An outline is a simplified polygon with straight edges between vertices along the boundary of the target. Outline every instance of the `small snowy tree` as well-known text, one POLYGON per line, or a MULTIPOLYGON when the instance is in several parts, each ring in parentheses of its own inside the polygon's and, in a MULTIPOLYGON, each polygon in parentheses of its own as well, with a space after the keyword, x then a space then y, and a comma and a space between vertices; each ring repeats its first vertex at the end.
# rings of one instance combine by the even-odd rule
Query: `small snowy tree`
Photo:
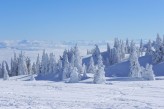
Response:
POLYGON ((3 76, 3 80, 9 80, 9 78, 8 71, 7 71, 5 62, 3 62, 3 74, 4 72, 3 76))
POLYGON ((130 76, 129 74, 130 77, 139 78, 141 77, 141 72, 140 65, 138 59, 136 48, 135 46, 131 46, 133 47, 131 52, 129 60, 130 60, 130 76))
POLYGON ((27 75, 28 73, 27 66, 26 62, 25 57, 21 51, 21 54, 19 55, 18 66, 18 75, 27 75))
POLYGON ((36 65, 37 64, 33 63, 32 68, 32 73, 35 74, 36 74, 36 65))
POLYGON ((87 72, 89 73, 93 73, 94 75, 95 71, 95 67, 94 64, 93 57, 91 57, 90 60, 87 72))
POLYGON ((80 55, 79 49, 77 45, 77 43, 74 48, 74 68, 75 66, 78 70, 79 76, 82 72, 82 59, 80 55))
POLYGON ((35 79, 34 74, 31 74, 30 82, 31 81, 35 81, 35 79))
POLYGON ((29 57, 26 58, 26 63, 28 74, 31 74, 32 72, 32 68, 31 61, 29 57))
POLYGON ((142 73, 142 77, 146 80, 155 80, 155 76, 152 68, 152 65, 147 64, 145 69, 142 73))
POLYGON ((143 42, 141 38, 140 43, 140 49, 139 47, 140 56, 144 55, 143 54, 143 42))
POLYGON ((101 54, 98 58, 98 65, 97 66, 98 68, 94 75, 94 78, 93 83, 96 84, 101 84, 105 83, 106 79, 105 81, 105 76, 104 65, 103 64, 101 54))
POLYGON ((125 48, 126 53, 130 53, 130 48, 129 41, 130 40, 126 39, 126 43, 125 48))
POLYGON ((77 68, 75 67, 73 68, 72 68, 70 76, 70 78, 69 82, 72 83, 77 83, 79 81, 78 72, 77 68))
POLYGON ((38 54, 36 62, 36 74, 40 74, 41 73, 40 68, 40 63, 39 54, 38 54))
POLYGON ((87 79, 88 78, 87 73, 86 66, 87 65, 83 64, 83 72, 82 76, 83 74, 82 79, 87 79))
POLYGON ((148 41, 146 52, 145 55, 152 55, 153 54, 152 45, 151 41, 149 39, 149 43, 148 41))
POLYGON ((50 56, 49 64, 49 73, 52 73, 50 74, 55 73, 56 73, 56 62, 55 55, 52 53, 51 52, 49 58, 50 56))
POLYGON ((58 77, 59 80, 62 80, 63 69, 62 68, 62 61, 63 60, 59 59, 57 65, 57 69, 56 70, 58 77))
POLYGON ((0 65, 0 75, 1 79, 3 76, 2 65, 1 63, 0 65))
POLYGON ((70 73, 69 68, 69 64, 67 55, 65 55, 64 60, 64 64, 63 62, 64 65, 63 66, 62 79, 63 80, 68 78, 70 73))
POLYGON ((18 74, 18 59, 16 55, 16 53, 14 53, 14 57, 15 58, 11 59, 11 75, 13 76, 17 76, 18 74))
POLYGON ((98 58, 100 54, 101 56, 100 50, 98 46, 99 45, 95 45, 95 48, 93 53, 92 56, 95 60, 95 64, 97 64, 98 58))
POLYGON ((107 43, 107 51, 109 54, 111 49, 109 43, 107 43))

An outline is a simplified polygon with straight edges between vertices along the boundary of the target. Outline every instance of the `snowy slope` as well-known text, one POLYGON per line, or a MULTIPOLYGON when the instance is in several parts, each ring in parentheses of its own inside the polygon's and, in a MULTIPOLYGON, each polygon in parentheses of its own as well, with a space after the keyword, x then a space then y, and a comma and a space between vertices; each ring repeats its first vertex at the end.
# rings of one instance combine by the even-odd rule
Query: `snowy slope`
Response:
MULTIPOLYGON (((119 78, 110 78, 107 84, 92 84, 92 78, 81 82, 82 83, 75 83, 75 84, 59 82, 45 81, 22 81, 20 80, 14 81, 14 79, 19 77, 12 77, 10 81, 6 81, 0 80, 1 84, 0 85, 1 88, 0 93, 0 109, 57 109, 55 108, 61 109, 65 108, 70 109, 82 109, 86 108, 93 109, 97 108, 120 109, 124 108, 125 109, 163 109, 164 107, 163 100, 164 102, 164 86, 163 84, 164 80, 150 81, 131 81, 127 78, 123 79, 119 78)), ((18 78, 28 78, 22 76, 18 78)))
MULTIPOLYGON (((128 76, 130 69, 129 67, 130 65, 129 61, 126 61, 116 64, 113 65, 108 67, 105 69, 106 73, 106 76, 112 76, 127 77, 128 76)), ((152 64, 152 61, 150 56, 144 56, 139 58, 139 62, 141 66, 145 67, 147 63, 152 64)), ((158 72, 155 71, 155 74, 158 75, 158 72)))
MULTIPOLYGON (((125 61, 120 63, 119 63, 106 68, 105 70, 106 72, 106 76, 114 76, 123 77, 127 77, 129 73, 129 69, 130 71, 129 67, 130 65, 129 61, 125 61)), ((163 63, 155 64, 152 63, 152 59, 151 56, 144 56, 139 58, 139 62, 141 66, 145 67, 147 63, 152 64, 153 66, 153 70, 156 76, 164 76, 164 69, 163 65, 164 67, 164 61, 163 63)))

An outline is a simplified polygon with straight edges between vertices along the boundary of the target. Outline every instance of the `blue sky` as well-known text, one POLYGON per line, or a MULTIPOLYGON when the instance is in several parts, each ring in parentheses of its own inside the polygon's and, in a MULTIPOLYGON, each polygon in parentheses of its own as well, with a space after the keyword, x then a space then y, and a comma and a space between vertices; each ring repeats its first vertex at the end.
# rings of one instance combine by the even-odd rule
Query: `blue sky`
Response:
POLYGON ((0 0, 0 40, 8 39, 15 40, 21 39, 34 40, 38 39, 41 40, 108 40, 118 37, 122 39, 128 38, 132 38, 136 39, 139 38, 143 38, 150 39, 155 37, 158 32, 162 36, 164 33, 164 0, 0 0))

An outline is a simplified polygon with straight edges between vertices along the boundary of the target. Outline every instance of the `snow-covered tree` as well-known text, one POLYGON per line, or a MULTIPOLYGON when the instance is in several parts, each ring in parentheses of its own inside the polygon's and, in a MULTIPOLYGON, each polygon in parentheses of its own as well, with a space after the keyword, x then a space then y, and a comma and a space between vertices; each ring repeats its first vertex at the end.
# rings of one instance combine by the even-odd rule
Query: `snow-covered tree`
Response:
POLYGON ((94 78, 93 83, 96 84, 101 84, 105 83, 106 79, 105 81, 105 76, 104 65, 103 64, 101 55, 99 55, 98 59, 98 63, 97 67, 98 67, 96 72, 94 74, 94 78))
POLYGON ((0 65, 0 75, 1 79, 3 76, 2 65, 1 63, 0 65))
POLYGON ((164 43, 164 34, 163 36, 163 45, 164 43))
POLYGON ((140 49, 139 47, 140 56, 144 55, 143 54, 144 47, 143 46, 143 42, 141 38, 140 43, 140 49))
POLYGON ((126 39, 126 43, 125 48, 126 53, 130 53, 130 48, 129 41, 130 40, 126 39))
POLYGON ((18 59, 16 55, 16 53, 14 53, 14 59, 11 59, 11 75, 13 76, 17 76, 18 74, 18 59))
POLYGON ((36 74, 40 74, 41 73, 40 69, 41 71, 40 67, 41 69, 40 64, 39 54, 38 54, 36 62, 36 74))
POLYGON ((93 57, 91 57, 89 63, 88 69, 87 72, 89 73, 93 73, 94 75, 95 71, 95 67, 93 57))
POLYGON ((63 57, 64 63, 63 62, 64 65, 63 66, 62 79, 63 80, 68 78, 70 74, 69 68, 69 64, 67 55, 65 55, 64 59, 63 57))
POLYGON ((28 73, 26 61, 25 57, 21 51, 21 54, 19 55, 18 64, 18 75, 27 75, 28 73))
POLYGON ((152 65, 147 64, 146 67, 142 73, 142 77, 146 80, 155 80, 155 77, 154 72, 152 68, 152 65))
POLYGON ((155 41, 154 47, 155 51, 153 52, 152 57, 153 63, 156 63, 154 64, 159 63, 163 61, 164 61, 164 45, 162 40, 159 35, 160 34, 157 34, 156 43, 155 41))
POLYGON ((141 72, 140 65, 138 59, 136 48, 135 46, 131 46, 134 48, 132 48, 132 52, 131 52, 129 60, 130 60, 130 72, 129 76, 132 77, 140 78, 141 76, 141 72))
POLYGON ((52 53, 50 53, 50 54, 49 58, 50 56, 49 63, 49 73, 56 73, 56 62, 55 55, 52 53))
POLYGON ((48 55, 45 51, 44 49, 41 62, 41 73, 42 75, 46 75, 49 71, 49 59, 48 55))
POLYGON ((107 51, 109 54, 111 49, 109 43, 107 43, 107 51))
POLYGON ((79 49, 77 45, 77 43, 74 48, 74 68, 75 66, 78 70, 78 73, 81 74, 82 72, 82 59, 80 55, 79 49))
POLYGON ((28 74, 31 74, 32 72, 32 68, 31 61, 29 57, 26 58, 26 63, 28 74))
POLYGON ((6 64, 7 63, 3 62, 3 80, 9 80, 9 76, 8 72, 6 68, 6 64))
POLYGON ((30 82, 31 81, 35 81, 35 79, 34 74, 31 74, 30 82))
POLYGON ((149 39, 149 43, 148 41, 146 52, 145 55, 152 55, 153 54, 152 45, 151 41, 149 39))
POLYGON ((97 64, 98 58, 100 54, 101 56, 100 50, 98 46, 99 45, 95 45, 95 48, 93 53, 92 56, 95 60, 95 64, 97 64))
POLYGON ((63 70, 62 64, 62 60, 60 59, 59 59, 56 67, 57 77, 59 80, 62 80, 63 70))
POLYGON ((155 44, 156 42, 155 49, 157 46, 157 48, 162 45, 163 42, 161 36, 160 38, 159 34, 157 34, 156 40, 155 44))
POLYGON ((75 83, 79 82, 78 71, 76 67, 72 68, 70 76, 70 78, 69 82, 71 83, 75 83))
POLYGON ((119 47, 119 40, 120 39, 116 38, 114 40, 114 47, 117 48, 119 47))
POLYGON ((70 64, 73 68, 75 66, 75 62, 74 64, 75 59, 74 54, 72 54, 70 64))
POLYGON ((36 74, 36 66, 35 61, 32 66, 32 74, 36 74))
POLYGON ((87 73, 86 65, 84 64, 83 63, 83 67, 82 80, 83 80, 88 78, 87 73))
POLYGON ((130 48, 127 48, 123 41, 122 40, 118 40, 116 37, 114 44, 114 46, 111 50, 110 48, 110 52, 107 52, 109 56, 110 57, 108 57, 105 59, 108 63, 110 65, 121 62, 125 57, 126 49, 128 49, 130 48))
POLYGON ((124 42, 122 41, 121 40, 120 49, 121 55, 120 53, 121 57, 120 55, 121 59, 120 61, 122 61, 125 57, 126 52, 126 48, 124 42))

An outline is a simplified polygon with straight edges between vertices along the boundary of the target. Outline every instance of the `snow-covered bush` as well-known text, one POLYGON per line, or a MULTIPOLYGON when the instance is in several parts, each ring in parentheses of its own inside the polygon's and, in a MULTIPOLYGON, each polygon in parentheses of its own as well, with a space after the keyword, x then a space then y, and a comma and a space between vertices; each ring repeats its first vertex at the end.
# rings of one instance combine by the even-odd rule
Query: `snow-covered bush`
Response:
POLYGON ((142 72, 142 76, 144 80, 155 80, 155 77, 154 72, 152 68, 152 65, 147 64, 146 67, 142 72))

